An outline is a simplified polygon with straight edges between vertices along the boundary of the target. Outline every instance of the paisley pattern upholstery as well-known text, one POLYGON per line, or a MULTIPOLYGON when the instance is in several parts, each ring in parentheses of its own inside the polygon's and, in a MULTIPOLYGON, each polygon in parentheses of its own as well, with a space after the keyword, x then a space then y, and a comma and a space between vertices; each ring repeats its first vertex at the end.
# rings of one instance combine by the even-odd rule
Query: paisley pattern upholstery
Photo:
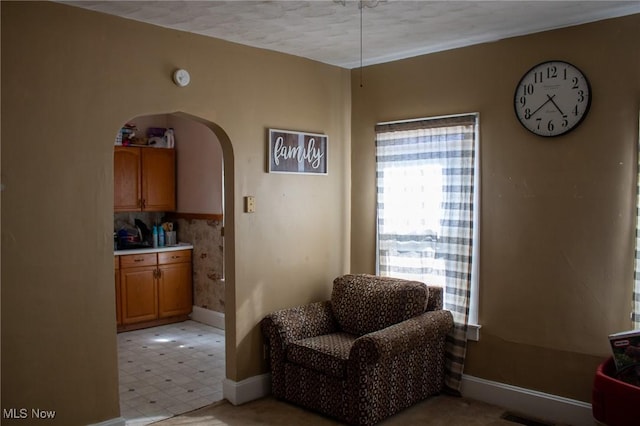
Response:
POLYGON ((425 292, 418 287, 428 288, 422 283, 365 275, 348 275, 335 279, 332 300, 274 312, 263 319, 261 325, 269 351, 274 396, 354 425, 372 425, 417 402, 441 391, 444 383, 445 338, 452 329, 453 321, 451 313, 442 309, 442 290, 431 286, 425 292), (372 301, 364 302, 360 299, 372 297, 372 301))
POLYGON ((331 305, 341 329, 349 333, 361 335, 377 330, 407 319, 424 312, 428 301, 428 287, 422 283, 387 277, 372 277, 368 275, 346 275, 334 279, 331 305))
POLYGON ((346 369, 350 351, 357 336, 347 333, 339 332, 313 337, 292 342, 287 346, 286 359, 289 361, 334 377, 343 378, 346 376, 346 369))

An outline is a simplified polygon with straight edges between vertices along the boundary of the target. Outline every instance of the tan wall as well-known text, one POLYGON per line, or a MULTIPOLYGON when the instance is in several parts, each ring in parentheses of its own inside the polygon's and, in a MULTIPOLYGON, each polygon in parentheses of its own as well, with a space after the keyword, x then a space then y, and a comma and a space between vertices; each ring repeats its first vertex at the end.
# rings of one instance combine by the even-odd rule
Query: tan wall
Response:
POLYGON ((352 72, 352 272, 373 272, 375 268, 375 160, 373 128, 376 122, 471 112, 480 112, 481 207, 480 214, 480 305, 481 341, 469 345, 466 374, 582 400, 589 401, 594 368, 609 353, 607 334, 631 328, 629 318, 633 271, 635 167, 640 103, 640 15, 628 17, 496 42, 365 68, 363 89, 359 87, 359 72, 352 72), (591 81, 593 96, 592 108, 582 126, 563 137, 547 139, 529 134, 516 120, 512 99, 518 81, 532 65, 551 59, 567 60, 582 69, 591 81))
POLYGON ((174 116, 169 116, 170 127, 174 128, 176 135, 177 169, 178 178, 177 185, 177 212, 185 213, 223 214, 223 181, 222 177, 223 173, 222 148, 216 136, 206 127, 189 120, 174 116))
POLYGON ((349 267, 350 75, 345 69, 125 20, 54 3, 1 2, 2 103, 2 339, 2 408, 21 407, 57 410, 55 424, 88 424, 119 416, 112 254, 113 194, 112 147, 115 134, 123 122, 137 116, 182 111, 214 123, 225 157, 227 211, 229 243, 227 261, 227 378, 241 380, 265 371, 258 321, 273 309, 328 297, 331 280, 349 267), (269 127, 327 133, 330 139, 329 176, 268 175, 265 171, 265 129, 269 127), (171 82, 171 72, 178 66, 190 70, 192 83, 180 89, 171 82), (239 209, 244 195, 255 195, 258 212, 246 215, 239 209))

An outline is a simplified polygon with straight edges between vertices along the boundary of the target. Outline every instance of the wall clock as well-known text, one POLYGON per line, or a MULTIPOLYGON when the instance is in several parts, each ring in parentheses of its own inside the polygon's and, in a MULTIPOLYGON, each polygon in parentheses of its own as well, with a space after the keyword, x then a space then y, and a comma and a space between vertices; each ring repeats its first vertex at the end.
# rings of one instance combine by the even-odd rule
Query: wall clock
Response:
POLYGON ((516 87, 514 99, 515 112, 518 119, 525 128, 534 134, 545 137, 553 137, 562 135, 577 127, 585 117, 590 107, 591 101, 591 89, 588 79, 578 68, 571 64, 563 61, 546 61, 535 66, 526 72, 516 87))

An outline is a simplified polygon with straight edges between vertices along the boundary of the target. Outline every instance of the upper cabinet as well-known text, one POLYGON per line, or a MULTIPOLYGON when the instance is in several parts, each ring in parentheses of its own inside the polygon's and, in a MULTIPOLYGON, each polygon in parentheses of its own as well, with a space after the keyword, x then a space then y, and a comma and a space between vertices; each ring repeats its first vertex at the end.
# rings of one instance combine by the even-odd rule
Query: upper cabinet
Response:
POLYGON ((141 153, 139 148, 134 148, 116 147, 114 153, 114 211, 118 212, 125 211, 137 211, 141 210, 142 201, 141 192, 141 153))
POLYGON ((176 211, 176 173, 175 150, 166 148, 154 148, 126 147, 116 146, 114 153, 114 212, 145 211, 176 211))

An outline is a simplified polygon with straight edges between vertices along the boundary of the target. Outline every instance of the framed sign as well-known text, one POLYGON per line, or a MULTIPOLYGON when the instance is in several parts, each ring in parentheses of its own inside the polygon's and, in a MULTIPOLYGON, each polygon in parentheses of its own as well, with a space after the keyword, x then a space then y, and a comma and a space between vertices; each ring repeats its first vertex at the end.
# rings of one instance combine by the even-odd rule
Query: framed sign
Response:
POLYGON ((274 129, 269 129, 268 136, 268 150, 269 148, 268 169, 268 173, 297 173, 326 175, 328 172, 327 162, 328 158, 328 136, 323 134, 307 133, 274 129))

